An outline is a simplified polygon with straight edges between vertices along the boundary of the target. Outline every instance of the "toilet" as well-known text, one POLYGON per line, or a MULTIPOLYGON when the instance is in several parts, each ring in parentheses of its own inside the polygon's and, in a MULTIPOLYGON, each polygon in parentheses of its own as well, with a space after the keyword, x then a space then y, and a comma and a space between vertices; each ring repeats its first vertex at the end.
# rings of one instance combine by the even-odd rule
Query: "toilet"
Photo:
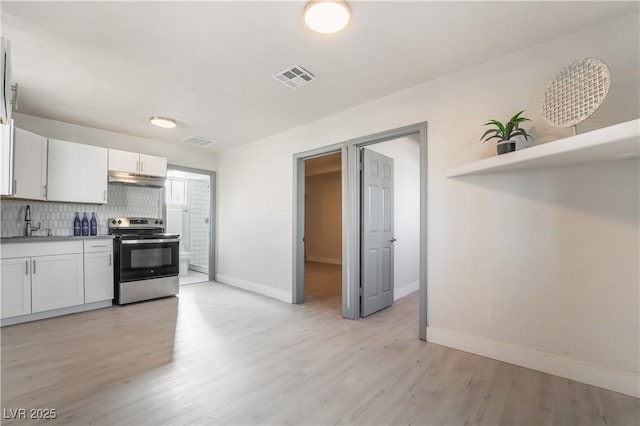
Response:
POLYGON ((179 254, 179 275, 182 276, 187 275, 189 270, 189 265, 191 254, 190 252, 183 251, 181 250, 179 254))
POLYGON ((166 228, 166 232, 172 234, 180 234, 179 271, 179 275, 183 276, 188 274, 191 255, 189 251, 189 230, 190 220, 188 210, 178 209, 167 209, 166 228))

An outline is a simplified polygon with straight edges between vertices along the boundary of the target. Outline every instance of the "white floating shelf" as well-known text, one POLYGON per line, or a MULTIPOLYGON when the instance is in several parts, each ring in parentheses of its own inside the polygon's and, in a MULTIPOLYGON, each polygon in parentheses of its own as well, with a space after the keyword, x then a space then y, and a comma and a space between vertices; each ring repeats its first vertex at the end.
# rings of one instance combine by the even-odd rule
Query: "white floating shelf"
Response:
POLYGON ((446 177, 455 177, 479 174, 485 174, 517 170, 558 166, 593 162, 635 158, 640 157, 640 118, 608 127, 524 149, 448 169, 446 173, 446 177))

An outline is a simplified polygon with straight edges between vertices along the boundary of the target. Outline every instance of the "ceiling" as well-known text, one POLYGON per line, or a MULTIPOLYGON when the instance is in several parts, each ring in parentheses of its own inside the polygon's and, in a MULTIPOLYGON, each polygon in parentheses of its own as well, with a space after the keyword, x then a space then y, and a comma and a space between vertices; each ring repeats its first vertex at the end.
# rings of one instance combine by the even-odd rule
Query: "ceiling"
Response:
POLYGON ((11 40, 14 81, 20 85, 19 112, 142 137, 173 142, 194 136, 218 142, 208 149, 219 150, 256 140, 465 68, 593 25, 638 10, 638 2, 350 2, 353 20, 348 28, 334 35, 318 35, 304 27, 301 14, 305 2, 15 2, 2 0, 2 34, 11 40), (315 74, 318 80, 294 91, 275 81, 271 75, 295 62, 315 74), (178 128, 168 130, 151 127, 147 119, 153 115, 170 116, 178 121, 178 128))

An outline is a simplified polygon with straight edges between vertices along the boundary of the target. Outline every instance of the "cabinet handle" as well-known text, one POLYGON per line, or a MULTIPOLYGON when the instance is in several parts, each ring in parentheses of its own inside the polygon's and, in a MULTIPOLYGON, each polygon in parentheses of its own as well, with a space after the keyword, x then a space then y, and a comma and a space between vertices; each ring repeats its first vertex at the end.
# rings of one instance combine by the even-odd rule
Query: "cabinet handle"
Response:
POLYGON ((103 247, 105 248, 108 246, 106 245, 93 245, 90 247, 95 248, 103 247))
POLYGON ((139 159, 136 163, 136 171, 139 172, 140 172, 140 163, 139 159))
POLYGON ((47 195, 47 186, 45 185, 41 188, 43 188, 43 197, 46 197, 47 195))
POLYGON ((25 262, 25 275, 29 275, 29 262, 27 259, 25 262))
POLYGON ((17 181, 15 178, 13 181, 13 186, 12 195, 16 195, 17 191, 17 181))
POLYGON ((36 261, 34 258, 33 263, 33 274, 36 274, 36 261))
POLYGON ((106 188, 103 192, 103 197, 104 201, 107 201, 107 192, 106 188))
POLYGON ((17 111, 18 109, 18 93, 19 85, 20 84, 16 83, 12 85, 11 84, 10 88, 13 93, 11 99, 11 103, 13 110, 17 111))
POLYGON ((109 254, 109 266, 112 266, 112 254, 109 254))

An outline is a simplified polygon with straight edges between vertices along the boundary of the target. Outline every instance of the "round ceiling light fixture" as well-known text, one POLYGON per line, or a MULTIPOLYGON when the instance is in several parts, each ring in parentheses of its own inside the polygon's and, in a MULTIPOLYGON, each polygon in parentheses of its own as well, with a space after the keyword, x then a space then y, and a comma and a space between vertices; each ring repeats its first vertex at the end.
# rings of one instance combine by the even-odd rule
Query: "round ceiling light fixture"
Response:
POLYGON ((345 1, 337 0, 312 0, 307 3, 304 10, 304 20, 306 25, 312 30, 319 33, 326 34, 335 33, 345 28, 348 24, 350 20, 350 9, 345 1))
POLYGON ((177 124, 175 120, 170 118, 158 116, 153 116, 149 118, 149 120, 153 125, 164 128, 175 128, 177 124))

